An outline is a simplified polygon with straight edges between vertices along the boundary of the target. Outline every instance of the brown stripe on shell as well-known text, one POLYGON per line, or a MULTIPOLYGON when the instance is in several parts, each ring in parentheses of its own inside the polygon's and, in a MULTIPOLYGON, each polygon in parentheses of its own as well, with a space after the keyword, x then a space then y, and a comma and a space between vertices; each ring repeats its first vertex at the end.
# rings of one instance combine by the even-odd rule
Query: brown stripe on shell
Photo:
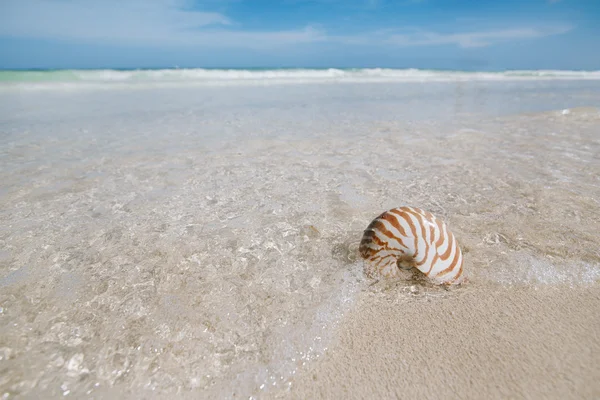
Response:
POLYGON ((447 274, 451 272, 456 266, 457 262, 460 257, 461 252, 460 251, 457 247, 457 251, 455 251, 455 254, 453 259, 449 266, 445 269, 436 274, 436 278, 438 278, 447 274))
MULTIPOLYGON (((416 264, 421 265, 426 262, 427 255, 429 251, 429 243, 426 238, 426 234, 425 221, 423 216, 419 213, 411 208, 407 208, 407 214, 411 214, 415 216, 419 224, 421 231, 421 237, 425 246, 423 257, 421 261, 416 264)), ((417 247, 414 255, 415 259, 416 259, 419 252, 417 247)), ((418 244, 418 235, 415 235, 415 238, 418 244)))
POLYGON ((415 259, 418 255, 418 241, 416 229, 414 223, 408 214, 405 209, 406 207, 399 209, 403 211, 400 216, 402 218, 407 222, 410 228, 412 235, 414 243, 414 255, 415 259))
POLYGON ((444 225, 445 225, 439 218, 435 218, 435 222, 438 227, 440 234, 440 236, 438 240, 435 244, 436 247, 440 247, 446 239, 444 232, 444 225))

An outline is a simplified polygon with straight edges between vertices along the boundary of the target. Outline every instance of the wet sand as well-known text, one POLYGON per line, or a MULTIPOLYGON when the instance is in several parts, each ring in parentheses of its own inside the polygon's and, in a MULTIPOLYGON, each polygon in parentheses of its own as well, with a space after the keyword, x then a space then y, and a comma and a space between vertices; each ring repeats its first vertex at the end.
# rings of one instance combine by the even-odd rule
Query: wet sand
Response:
MULTIPOLYGON (((466 254, 465 267, 472 278, 467 284, 446 291, 417 281, 377 282, 362 293, 353 312, 348 314, 340 328, 339 339, 320 362, 293 379, 289 390, 277 393, 276 398, 357 398, 498 399, 502 398, 537 399, 596 399, 600 397, 600 234, 600 115, 596 109, 578 109, 498 118, 494 124, 502 132, 483 138, 481 132, 495 129, 489 126, 480 132, 468 131, 444 141, 438 148, 450 152, 468 166, 464 171, 469 178, 460 177, 457 169, 451 179, 463 189, 457 196, 468 200, 446 203, 445 213, 466 254), (495 190, 475 189, 486 185, 496 186, 495 190), (574 154, 587 151, 588 157, 579 158, 574 154)), ((445 192, 431 189, 432 197, 445 192)))
POLYGON ((354 312, 350 314, 340 329, 340 340, 315 367, 295 378, 291 390, 278 398, 308 399, 329 398, 367 399, 372 398, 485 399, 513 398, 524 399, 597 399, 600 395, 600 367, 598 363, 600 352, 600 285, 582 289, 565 287, 535 289, 519 287, 504 288, 473 281, 470 287, 455 289, 455 294, 431 298, 416 294, 407 299, 396 295, 395 291, 365 294, 354 312))

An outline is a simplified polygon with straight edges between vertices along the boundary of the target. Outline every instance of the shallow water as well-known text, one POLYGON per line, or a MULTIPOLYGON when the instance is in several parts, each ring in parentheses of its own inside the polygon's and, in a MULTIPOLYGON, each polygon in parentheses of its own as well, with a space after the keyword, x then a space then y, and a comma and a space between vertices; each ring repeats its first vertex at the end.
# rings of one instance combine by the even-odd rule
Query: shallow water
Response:
POLYGON ((88 90, 0 91, 0 242, 0 394, 11 397, 137 397, 154 393, 163 398, 173 394, 248 398, 288 384, 295 373, 322 356, 335 339, 337 325, 363 290, 397 290, 400 296, 453 296, 418 282, 380 283, 369 287, 355 253, 363 228, 381 211, 404 204, 419 206, 444 217, 464 248, 466 272, 473 286, 484 282, 502 285, 596 285, 600 278, 600 203, 600 81, 530 81, 525 82, 375 83, 88 90))

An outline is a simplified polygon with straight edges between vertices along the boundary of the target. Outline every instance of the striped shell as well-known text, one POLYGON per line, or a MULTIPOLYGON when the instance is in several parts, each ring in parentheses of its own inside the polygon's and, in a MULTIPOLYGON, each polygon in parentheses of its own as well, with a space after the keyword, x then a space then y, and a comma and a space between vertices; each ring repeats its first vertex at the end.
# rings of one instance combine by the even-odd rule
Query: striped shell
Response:
POLYGON ((457 284, 462 282, 463 259, 461 250, 454 236, 447 228, 445 222, 426 211, 412 207, 400 207, 384 212, 372 221, 364 232, 359 249, 361 255, 365 260, 365 272, 367 276, 372 277, 380 276, 387 277, 397 276, 400 268, 407 270, 414 267, 438 284, 457 284))

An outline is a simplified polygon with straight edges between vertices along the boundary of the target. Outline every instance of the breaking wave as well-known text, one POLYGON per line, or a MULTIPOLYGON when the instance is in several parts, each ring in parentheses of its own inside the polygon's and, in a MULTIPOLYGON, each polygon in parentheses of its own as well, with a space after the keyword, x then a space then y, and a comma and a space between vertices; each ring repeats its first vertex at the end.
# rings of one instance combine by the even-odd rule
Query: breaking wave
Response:
POLYGON ((8 70, 0 71, 0 88, 13 87, 37 89, 41 88, 74 87, 108 85, 112 87, 120 84, 129 87, 133 85, 148 86, 180 84, 221 85, 260 84, 292 84, 330 82, 429 82, 532 80, 600 80, 600 71, 531 70, 517 70, 498 72, 479 72, 373 68, 367 69, 209 69, 196 68, 190 69, 172 68, 170 69, 146 69, 124 70, 103 69, 99 70, 8 70))

